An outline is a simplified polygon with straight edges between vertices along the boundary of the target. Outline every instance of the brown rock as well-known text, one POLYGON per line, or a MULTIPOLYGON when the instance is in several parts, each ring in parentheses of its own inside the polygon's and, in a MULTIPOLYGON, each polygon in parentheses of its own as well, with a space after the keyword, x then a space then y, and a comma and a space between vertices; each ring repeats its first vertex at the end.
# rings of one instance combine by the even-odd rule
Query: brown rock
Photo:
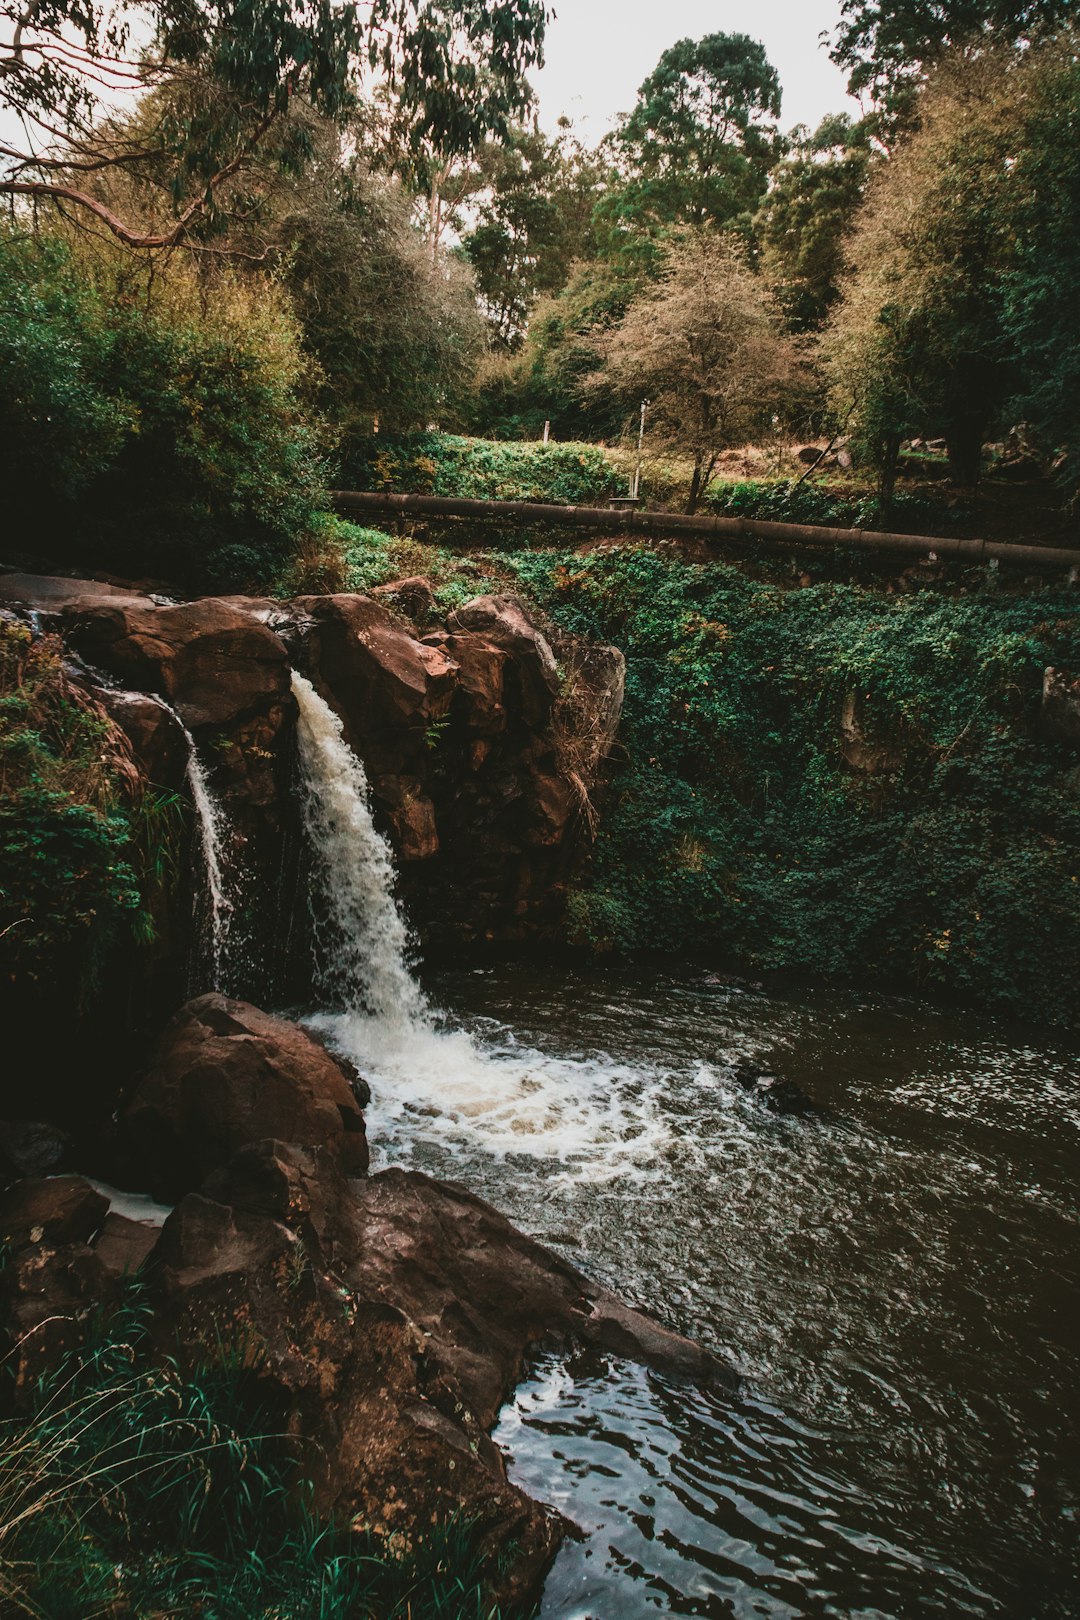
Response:
POLYGON ((28 1177, 34 1178, 56 1173, 62 1168, 70 1150, 70 1139, 65 1132, 47 1122, 31 1120, 0 1120, 0 1178, 5 1183, 28 1177))
POLYGON ((30 1244, 46 1243, 52 1246, 88 1241, 100 1229, 108 1211, 108 1200, 83 1178, 76 1176, 57 1176, 18 1182, 0 1198, 0 1241, 14 1249, 30 1244))
POLYGON ((435 614, 435 596, 430 582, 421 576, 412 576, 371 589, 370 595, 376 600, 385 601, 419 625, 426 625, 435 614))
POLYGON ((189 1003, 176 1015, 162 1037, 152 1068, 137 1085, 123 1117, 124 1134, 140 1173, 154 1193, 169 1199, 197 1186, 246 1144, 268 1138, 331 1149, 345 1172, 362 1175, 367 1169, 367 1147, 362 1115, 340 1065, 298 1026, 266 1014, 249 1005, 212 992, 189 1003))
POLYGON ((533 1595, 560 1538, 557 1522, 507 1482, 504 1463, 488 1432, 504 1400, 522 1375, 530 1348, 543 1340, 581 1341, 695 1376, 727 1375, 704 1352, 622 1304, 569 1265, 513 1229, 496 1211, 460 1189, 442 1186, 421 1175, 392 1170, 362 1182, 347 1182, 324 1153, 267 1142, 249 1146, 169 1216, 154 1258, 151 1285, 158 1302, 157 1332, 196 1361, 211 1347, 235 1342, 302 1447, 318 1509, 398 1547, 408 1547, 451 1516, 467 1519, 491 1562, 498 1599, 511 1607, 533 1595))
POLYGON ((160 1228, 148 1222, 137 1220, 110 1210, 101 1231, 93 1246, 94 1255, 107 1273, 118 1278, 132 1276, 140 1270, 154 1249, 160 1237, 160 1228))
POLYGON ((511 654, 510 668, 514 675, 524 719, 531 727, 542 725, 549 715, 559 688, 559 675, 551 646, 533 622, 521 598, 508 595, 479 597, 465 604, 449 616, 448 627, 452 634, 463 630, 480 632, 486 641, 511 654))

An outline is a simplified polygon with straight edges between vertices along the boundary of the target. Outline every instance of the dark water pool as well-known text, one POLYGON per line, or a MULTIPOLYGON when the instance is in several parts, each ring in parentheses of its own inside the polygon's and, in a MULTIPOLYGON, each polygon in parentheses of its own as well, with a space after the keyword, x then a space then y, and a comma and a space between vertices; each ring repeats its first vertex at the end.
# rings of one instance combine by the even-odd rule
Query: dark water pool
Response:
POLYGON ((740 1393, 693 1389, 618 1362, 545 1360, 504 1413, 496 1435, 512 1458, 512 1476, 579 1526, 549 1575, 542 1612, 550 1620, 629 1620, 642 1616, 1080 1616, 1080 1246, 1079 1242, 1080 1045, 907 1001, 811 990, 763 993, 702 973, 581 974, 534 967, 443 972, 429 986, 450 1025, 406 1033, 337 1019, 337 1035, 363 1062, 376 1092, 368 1127, 384 1162, 406 1162, 464 1182, 585 1269, 719 1351, 744 1375, 740 1393), (745 1089, 747 1066, 777 1073, 816 1110, 785 1118, 745 1089))

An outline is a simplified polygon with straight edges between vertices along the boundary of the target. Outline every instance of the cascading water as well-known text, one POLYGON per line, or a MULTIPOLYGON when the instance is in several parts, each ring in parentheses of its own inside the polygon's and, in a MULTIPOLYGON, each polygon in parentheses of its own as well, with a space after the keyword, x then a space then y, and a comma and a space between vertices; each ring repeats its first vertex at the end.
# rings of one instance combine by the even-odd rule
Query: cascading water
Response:
POLYGON ((314 864, 313 922, 317 962, 317 988, 327 999, 354 1014, 366 1014, 379 1023, 407 1027, 425 1019, 424 997, 407 964, 408 932, 393 893, 394 871, 391 849, 375 827, 368 800, 368 785, 362 764, 344 741, 342 723, 305 677, 293 672, 292 687, 298 706, 298 737, 301 768, 303 821, 314 864))
POLYGON ((409 1158, 417 1144, 415 1125, 423 1119, 428 1137, 452 1154, 479 1137, 495 1155, 517 1154, 578 1164, 593 1179, 618 1176, 632 1165, 653 1161, 668 1132, 662 1118, 636 1096, 627 1096, 601 1065, 550 1060, 537 1050, 503 1043, 482 1046, 466 1029, 449 1027, 428 1004, 408 965, 409 932, 395 898, 392 851, 373 823, 364 768, 344 740, 342 723, 305 677, 293 673, 293 690, 297 701, 303 820, 313 863, 312 913, 316 952, 316 989, 332 1010, 308 1020, 374 1081, 368 1128, 382 1155, 409 1158))
POLYGON ((223 809, 210 789, 205 770, 190 732, 183 727, 187 748, 186 777, 197 821, 206 882, 209 918, 209 941, 213 989, 222 989, 226 970, 228 936, 233 907, 226 885, 224 852, 226 830, 223 809))
POLYGON ((185 776, 195 816, 205 880, 206 923, 202 943, 209 961, 212 989, 223 989, 228 966, 229 931, 234 908, 227 875, 228 829, 223 809, 211 788, 193 736, 175 709, 158 695, 114 691, 113 702, 144 702, 148 696, 173 719, 183 734, 186 750, 185 776))

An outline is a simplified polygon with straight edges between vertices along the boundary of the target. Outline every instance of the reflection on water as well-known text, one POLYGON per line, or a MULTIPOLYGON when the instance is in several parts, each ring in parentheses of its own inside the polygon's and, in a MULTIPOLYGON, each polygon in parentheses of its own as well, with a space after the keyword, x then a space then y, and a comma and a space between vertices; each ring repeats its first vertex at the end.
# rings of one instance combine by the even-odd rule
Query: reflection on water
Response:
POLYGON ((812 991, 765 994, 696 974, 569 974, 533 967, 443 973, 430 988, 453 1022, 391 1031, 356 1016, 319 1022, 360 1060, 374 1087, 368 1127, 383 1162, 404 1162, 461 1180, 593 1274, 720 1351, 746 1375, 742 1395, 689 1389, 624 1365, 545 1362, 503 1415, 498 1436, 513 1458, 514 1478, 580 1525, 584 1539, 567 1541, 546 1585, 543 1614, 554 1620, 621 1620, 638 1615, 1074 1616, 1080 1612, 1077 1345, 1079 1048, 906 1002, 812 991), (767 1066, 819 1105, 811 1117, 780 1117, 744 1088, 736 1067, 767 1066))

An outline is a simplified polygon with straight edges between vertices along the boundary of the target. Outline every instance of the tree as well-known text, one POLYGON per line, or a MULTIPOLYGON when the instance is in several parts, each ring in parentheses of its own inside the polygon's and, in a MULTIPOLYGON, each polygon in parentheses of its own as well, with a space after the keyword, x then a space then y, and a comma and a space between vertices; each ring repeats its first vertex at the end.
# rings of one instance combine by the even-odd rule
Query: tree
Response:
POLYGON ((843 114, 827 118, 812 135, 801 129, 793 132, 793 149, 772 173, 768 192, 755 221, 755 236, 760 248, 760 267, 783 310, 790 328, 797 333, 818 329, 837 297, 843 265, 844 240, 852 226, 864 194, 872 157, 867 128, 843 114))
POLYGON ((1069 20, 1075 13, 1075 0, 842 0, 840 23, 830 46, 831 59, 848 72, 848 90, 856 97, 868 96, 881 113, 880 128, 886 136, 910 120, 915 93, 930 70, 955 48, 1016 44, 1069 20))
POLYGON ((953 481, 968 488, 977 482, 985 436, 1002 422, 1009 400, 1028 409, 1064 444, 1077 443, 1075 312, 1080 302, 1080 181, 1074 133, 1080 121, 1080 78, 1074 37, 1021 49, 998 48, 973 55, 955 53, 940 66, 919 101, 917 129, 878 171, 851 245, 849 277, 824 342, 834 405, 844 415, 882 469, 882 493, 888 498, 898 443, 913 434, 946 436, 953 481))
POLYGON ((452 410, 469 389, 484 337, 468 269, 457 258, 438 252, 433 261, 428 244, 413 222, 412 202, 394 177, 372 172, 358 155, 343 153, 336 130, 324 129, 321 156, 297 183, 281 190, 271 203, 272 217, 266 224, 281 279, 292 298, 308 350, 319 363, 318 403, 344 436, 368 429, 374 415, 389 429, 413 428, 452 410))
POLYGON ((694 232, 666 248, 660 278, 635 297, 621 320, 596 340, 603 362, 591 381, 595 390, 612 394, 630 408, 647 397, 652 443, 692 457, 693 469, 687 511, 694 512, 724 447, 746 442, 776 413, 786 411, 802 383, 796 351, 782 332, 766 288, 750 267, 738 241, 706 230, 694 232))
MULTIPOLYGON (((86 5, 83 0, 0 0, 0 16, 10 33, 0 47, 0 103, 26 130, 26 139, 0 145, 0 193, 51 202, 89 216, 130 247, 170 248, 213 221, 218 198, 286 122, 291 108, 304 101, 330 119, 343 116, 357 100, 357 75, 362 69, 391 82, 407 117, 409 141, 436 140, 447 154, 471 150, 489 132, 505 133, 510 118, 528 103, 524 73, 540 57, 545 21, 544 0, 364 0, 181 0, 149 0, 145 40, 136 37, 129 12, 117 5, 86 5), (168 206, 153 224, 123 219, 95 194, 93 178, 119 168, 155 185, 168 206), (119 132, 108 120, 135 102, 140 110, 119 132)), ((282 160, 295 165, 304 154, 285 140, 279 149, 282 160)))
POLYGON ((573 136, 568 119, 562 119, 558 135, 551 140, 538 129, 516 129, 505 143, 488 143, 478 159, 479 197, 474 205, 475 221, 463 236, 463 249, 475 273, 477 289, 496 346, 507 350, 520 347, 532 309, 541 295, 558 293, 568 282, 573 264, 587 256, 593 246, 592 217, 603 173, 598 163, 573 136))
POLYGON ((653 73, 642 83, 634 110, 620 122, 611 143, 620 175, 603 209, 614 233, 653 237, 672 226, 727 226, 756 209, 778 150, 775 122, 780 110, 780 84, 761 44, 742 34, 715 33, 697 41, 683 39, 665 51, 653 73))

